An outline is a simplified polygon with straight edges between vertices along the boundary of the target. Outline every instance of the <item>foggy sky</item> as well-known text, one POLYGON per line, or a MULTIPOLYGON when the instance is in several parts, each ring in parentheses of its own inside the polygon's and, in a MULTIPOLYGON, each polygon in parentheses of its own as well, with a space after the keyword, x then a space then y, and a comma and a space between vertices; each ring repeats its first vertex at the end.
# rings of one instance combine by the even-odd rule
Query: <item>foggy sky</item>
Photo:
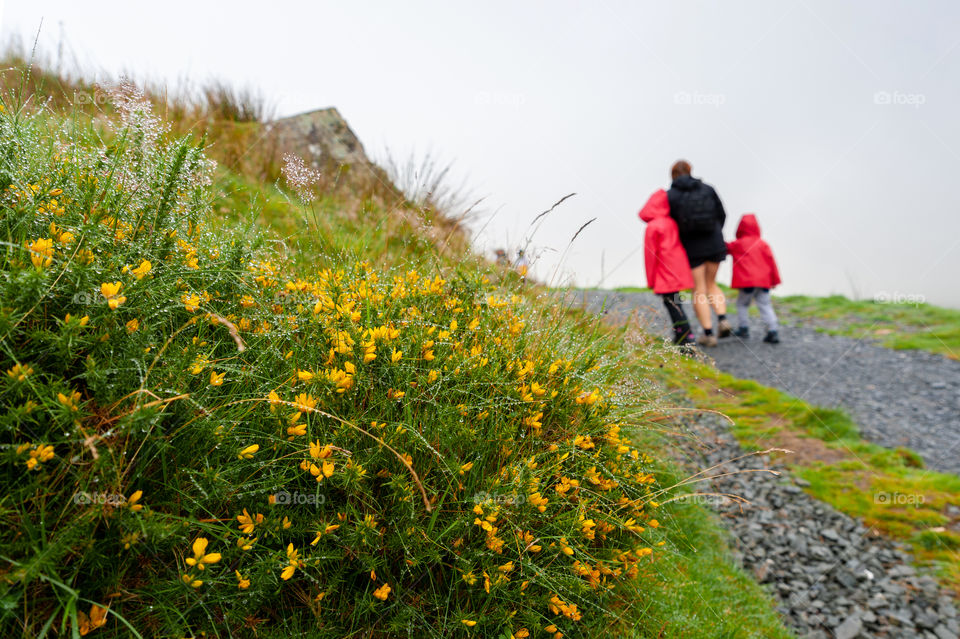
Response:
MULTIPOLYGON (((398 158, 428 151, 452 161, 477 196, 485 195, 486 216, 475 220, 477 250, 523 246, 531 219, 568 193, 578 194, 556 209, 533 238, 535 276, 559 284, 618 286, 645 284, 642 250, 643 226, 635 214, 653 190, 669 185, 669 166, 678 158, 689 159, 696 175, 715 186, 729 214, 725 234, 732 240, 740 214, 754 211, 778 260, 784 283, 776 292, 859 296, 922 296, 931 302, 960 308, 960 190, 954 185, 960 160, 960 120, 956 115, 960 73, 960 5, 953 2, 504 2, 124 2, 8 1, 2 7, 1 37, 32 41, 43 18, 39 47, 70 70, 78 66, 104 79, 125 71, 141 78, 200 81, 214 77, 261 88, 276 104, 280 116, 336 105, 375 159, 387 148, 398 158), (584 222, 596 219, 569 248, 569 238, 584 222)), ((729 261, 719 277, 729 282, 729 261)))

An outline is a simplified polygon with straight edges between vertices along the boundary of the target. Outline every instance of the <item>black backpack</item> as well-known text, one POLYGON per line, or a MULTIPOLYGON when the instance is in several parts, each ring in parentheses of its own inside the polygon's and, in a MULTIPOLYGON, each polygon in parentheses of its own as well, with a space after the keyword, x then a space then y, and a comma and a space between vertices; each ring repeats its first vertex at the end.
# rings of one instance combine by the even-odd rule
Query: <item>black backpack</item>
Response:
POLYGON ((684 234, 702 234, 715 231, 719 217, 716 197, 711 188, 702 183, 698 183, 692 190, 678 190, 675 203, 671 202, 671 206, 674 206, 676 220, 680 232, 684 234))

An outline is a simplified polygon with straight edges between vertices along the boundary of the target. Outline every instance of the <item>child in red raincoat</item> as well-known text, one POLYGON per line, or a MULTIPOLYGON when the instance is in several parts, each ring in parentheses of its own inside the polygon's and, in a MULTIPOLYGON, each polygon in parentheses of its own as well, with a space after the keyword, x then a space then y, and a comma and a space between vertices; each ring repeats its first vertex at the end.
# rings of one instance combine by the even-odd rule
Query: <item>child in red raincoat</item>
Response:
POLYGON ((781 279, 772 251, 767 243, 761 238, 760 229, 754 214, 747 214, 742 217, 737 229, 736 240, 727 244, 728 250, 733 259, 733 274, 731 286, 739 291, 737 302, 737 309, 739 328, 734 334, 741 338, 749 337, 748 320, 748 311, 750 303, 755 300, 759 311, 767 329, 767 333, 763 341, 774 344, 779 343, 778 330, 778 321, 771 302, 770 289, 780 284, 781 279))
POLYGON ((677 224, 670 216, 670 211, 666 192, 662 189, 655 192, 640 211, 638 215, 647 224, 644 241, 645 265, 648 287, 663 298, 665 306, 670 316, 674 332, 674 343, 686 345, 695 343, 687 317, 682 308, 679 291, 693 289, 693 279, 685 251, 680 241, 677 224))

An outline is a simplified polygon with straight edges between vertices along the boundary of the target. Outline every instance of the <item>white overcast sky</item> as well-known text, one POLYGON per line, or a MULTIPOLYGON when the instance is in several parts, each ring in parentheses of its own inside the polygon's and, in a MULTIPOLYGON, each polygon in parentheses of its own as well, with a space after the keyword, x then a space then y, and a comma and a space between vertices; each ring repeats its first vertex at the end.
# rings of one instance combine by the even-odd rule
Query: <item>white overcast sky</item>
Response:
POLYGON ((681 156, 692 162, 695 174, 716 187, 728 211, 727 237, 732 239, 740 214, 754 211, 779 261, 784 281, 779 293, 924 296, 928 301, 960 308, 960 189, 955 185, 960 167, 960 2, 884 1, 565 2, 488 1, 484 2, 187 2, 5 1, 0 36, 32 41, 43 19, 39 40, 45 54, 103 79, 122 72, 172 83, 183 77, 195 82, 213 77, 262 88, 283 115, 336 105, 376 159, 387 146, 397 158, 427 151, 454 164, 493 214, 475 240, 478 250, 521 246, 531 220, 566 193, 578 193, 552 213, 532 241, 540 254, 534 269, 540 279, 564 283, 613 286, 645 284, 642 255, 643 226, 635 214, 652 191, 669 185, 669 165, 681 156), (568 249, 569 239, 584 222, 596 219, 568 249))

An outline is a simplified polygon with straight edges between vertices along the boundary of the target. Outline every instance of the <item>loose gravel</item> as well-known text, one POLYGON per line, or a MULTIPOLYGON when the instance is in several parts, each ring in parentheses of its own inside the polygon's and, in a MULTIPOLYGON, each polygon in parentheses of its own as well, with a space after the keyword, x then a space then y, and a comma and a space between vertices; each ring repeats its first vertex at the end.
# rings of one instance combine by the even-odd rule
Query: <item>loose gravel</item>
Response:
POLYGON ((804 482, 765 455, 745 455, 730 431, 725 420, 714 414, 702 414, 692 420, 691 430, 700 444, 699 454, 694 456, 692 468, 709 468, 710 488, 700 485, 700 491, 736 496, 740 499, 710 497, 706 499, 732 533, 738 560, 778 600, 778 611, 799 636, 812 639, 920 638, 925 639, 958 639, 960 624, 954 600, 931 576, 918 574, 904 548, 803 492, 804 482))
MULTIPOLYGON (((721 340, 719 346, 704 350, 720 370, 776 388, 816 405, 844 408, 854 417, 865 439, 890 448, 906 446, 919 453, 931 469, 960 474, 960 362, 922 351, 896 351, 879 346, 871 340, 827 335, 805 327, 783 326, 780 331, 781 343, 777 345, 762 344, 764 329, 758 317, 751 316, 750 339, 729 338, 721 340)), ((606 313, 612 320, 625 319, 635 313, 650 330, 668 335, 667 315, 659 297, 649 293, 619 293, 592 290, 568 293, 567 302, 593 313, 606 313)), ((732 323, 736 324, 733 299, 728 304, 732 323)), ((688 302, 684 308, 693 322, 695 317, 688 302)))

